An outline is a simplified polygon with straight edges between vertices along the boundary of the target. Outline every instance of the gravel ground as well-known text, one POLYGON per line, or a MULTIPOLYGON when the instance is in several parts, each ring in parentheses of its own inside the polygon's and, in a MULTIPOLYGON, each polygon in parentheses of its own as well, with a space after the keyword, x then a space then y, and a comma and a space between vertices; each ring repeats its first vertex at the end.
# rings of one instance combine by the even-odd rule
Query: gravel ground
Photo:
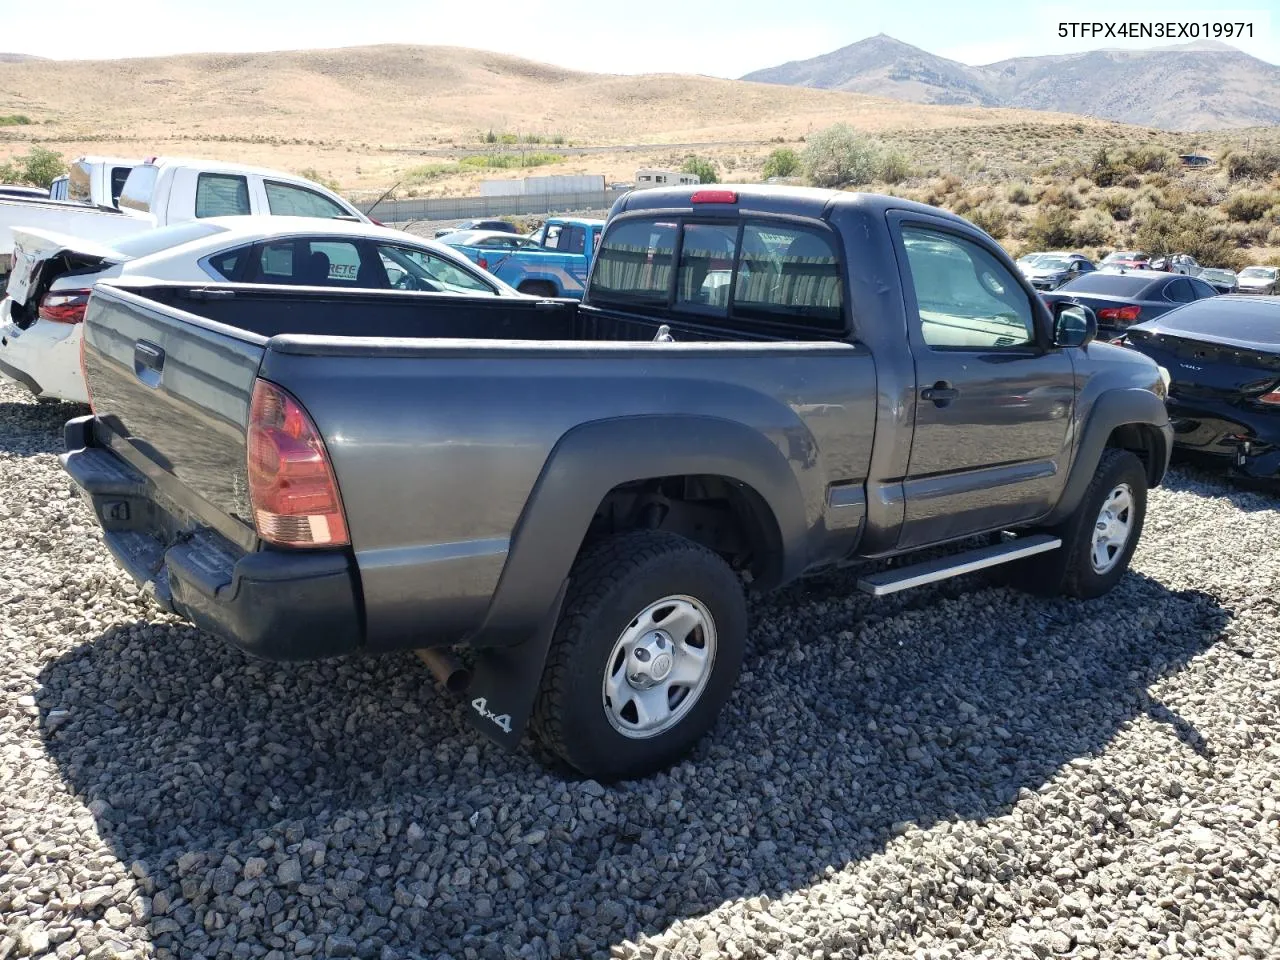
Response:
POLYGON ((754 606, 754 639, 740 687, 714 736, 671 774, 616 789, 562 778, 477 739, 411 656, 292 665, 256 662, 149 607, 114 566, 53 458, 69 407, 36 407, 7 385, 0 392, 0 957, 638 957, 1280 957, 1280 514, 1277 500, 1180 468, 1154 496, 1135 570, 1110 597, 1087 603, 1037 601, 974 581, 953 582, 872 604, 839 575, 796 586, 754 606))

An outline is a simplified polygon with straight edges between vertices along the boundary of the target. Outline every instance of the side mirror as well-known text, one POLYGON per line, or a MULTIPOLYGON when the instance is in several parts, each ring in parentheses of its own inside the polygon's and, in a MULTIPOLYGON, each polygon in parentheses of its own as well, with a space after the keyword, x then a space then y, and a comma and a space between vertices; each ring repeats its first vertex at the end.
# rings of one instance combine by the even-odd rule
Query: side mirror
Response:
POLYGON ((1054 325, 1053 343, 1059 347, 1083 347, 1096 338, 1098 330, 1096 315, 1090 308, 1082 305, 1065 302, 1059 302, 1053 307, 1054 325))

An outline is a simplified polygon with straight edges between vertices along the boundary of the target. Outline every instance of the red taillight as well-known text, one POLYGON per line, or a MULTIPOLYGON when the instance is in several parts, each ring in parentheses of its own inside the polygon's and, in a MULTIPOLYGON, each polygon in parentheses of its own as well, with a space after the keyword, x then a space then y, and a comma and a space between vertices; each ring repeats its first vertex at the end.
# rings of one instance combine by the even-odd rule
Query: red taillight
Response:
POLYGON ((1257 402, 1269 405, 1275 405, 1280 406, 1280 385, 1276 385, 1271 391, 1257 398, 1257 402))
POLYGON ((385 224, 375 218, 370 217, 371 224, 381 227, 385 227, 385 224))
POLYGON ((701 190, 693 193, 690 200, 691 203, 737 203, 739 197, 735 191, 727 190, 701 190))
POLYGON ((77 324, 83 321, 91 291, 87 289, 73 290, 47 293, 42 299, 38 309, 38 318, 58 323, 77 324))
POLYGON ((483 269, 488 269, 488 260, 482 257, 478 259, 478 265, 483 269))
POLYGON ((1126 346, 1128 345, 1125 336, 1120 337, 1111 339, 1108 342, 1113 345, 1126 346))
POLYGON ((277 545, 299 547, 324 547, 348 545, 349 541, 342 502, 326 450, 316 428, 301 405, 282 388, 258 378, 252 397, 248 428, 248 487, 255 525, 261 538, 277 545))
POLYGON ((1099 310, 1097 315, 1100 320, 1108 320, 1130 322, 1138 321, 1140 314, 1140 307, 1133 305, 1123 307, 1117 308, 1104 308, 1099 310))

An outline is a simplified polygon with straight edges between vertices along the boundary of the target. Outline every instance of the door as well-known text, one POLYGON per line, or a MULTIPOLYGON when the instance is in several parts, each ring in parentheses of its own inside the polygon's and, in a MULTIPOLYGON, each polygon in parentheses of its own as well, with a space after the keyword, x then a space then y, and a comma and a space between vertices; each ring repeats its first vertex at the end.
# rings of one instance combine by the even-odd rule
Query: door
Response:
POLYGON ((945 221, 895 215, 899 260, 903 275, 909 338, 916 371, 915 425, 907 477, 904 483, 905 519, 900 547, 917 546, 1033 520, 1049 511, 1065 482, 1068 440, 1075 395, 1073 364, 1069 351, 1051 347, 1048 312, 977 236, 945 221))

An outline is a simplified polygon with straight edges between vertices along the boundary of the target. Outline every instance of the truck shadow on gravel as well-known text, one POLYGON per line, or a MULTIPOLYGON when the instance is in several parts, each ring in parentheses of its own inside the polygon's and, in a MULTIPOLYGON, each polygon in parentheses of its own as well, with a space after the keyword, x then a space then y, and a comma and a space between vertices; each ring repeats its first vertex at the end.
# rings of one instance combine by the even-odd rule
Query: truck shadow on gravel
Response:
POLYGON ((38 403, 33 399, 27 402, 0 402, 0 452, 26 456, 45 453, 60 453, 63 449, 63 427, 67 420, 90 413, 86 405, 71 403, 38 403))
POLYGON ((610 788, 549 773, 525 753, 507 756, 461 725, 461 706, 437 693, 424 669, 409 655, 292 665, 254 661, 189 627, 157 621, 110 629, 44 668, 38 702, 44 745, 120 860, 158 894, 141 935, 178 955, 211 954, 245 940, 293 952, 303 934, 320 955, 477 956, 586 956, 714 908, 726 899, 795 890, 878 851, 908 820, 919 825, 999 814, 1025 789, 1039 789, 1066 762, 1100 752, 1123 724, 1144 713, 1168 724, 1182 743, 1211 750, 1190 726, 1152 700, 1146 688, 1211 646, 1231 615, 1206 593, 1170 591, 1154 579, 1131 573, 1110 596, 1086 603, 1039 600, 967 579, 874 603, 853 592, 853 576, 841 574, 799 584, 754 605, 753 643, 738 690, 715 731, 686 763, 649 781, 610 788))

